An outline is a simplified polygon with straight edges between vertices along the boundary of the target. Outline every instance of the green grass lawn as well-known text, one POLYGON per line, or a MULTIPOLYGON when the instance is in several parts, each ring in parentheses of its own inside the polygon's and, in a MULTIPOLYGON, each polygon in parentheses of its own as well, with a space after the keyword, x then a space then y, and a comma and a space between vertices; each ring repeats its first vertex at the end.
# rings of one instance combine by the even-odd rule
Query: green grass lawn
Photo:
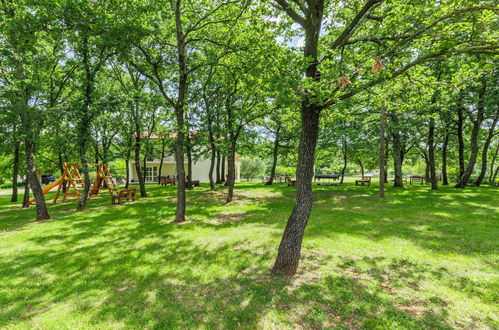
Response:
POLYGON ((270 187, 255 182, 237 184, 234 204, 224 206, 224 191, 210 192, 205 184, 188 193, 187 223, 178 225, 172 224, 175 208, 175 187, 148 186, 149 197, 123 205, 111 205, 110 197, 104 194, 90 201, 88 211, 76 213, 74 201, 49 206, 53 220, 40 223, 34 222, 34 208, 26 210, 10 204, 8 195, 0 195, 0 328, 238 328, 450 328, 498 328, 499 297, 498 256, 499 189, 489 187, 432 191, 426 185, 399 190, 389 188, 384 201, 376 197, 376 187, 357 187, 351 184, 339 187, 316 187, 314 208, 306 231, 298 275, 291 279, 270 275, 270 271, 282 232, 293 203, 294 188, 281 184, 270 187))

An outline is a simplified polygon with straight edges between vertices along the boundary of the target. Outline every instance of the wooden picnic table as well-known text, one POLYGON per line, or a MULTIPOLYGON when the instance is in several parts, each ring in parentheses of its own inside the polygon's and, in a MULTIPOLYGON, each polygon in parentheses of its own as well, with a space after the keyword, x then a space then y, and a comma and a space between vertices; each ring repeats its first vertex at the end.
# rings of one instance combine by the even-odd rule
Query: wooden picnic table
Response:
POLYGON ((413 175, 409 177, 410 183, 412 185, 414 183, 420 182, 422 186, 424 182, 424 178, 421 176, 417 175, 413 175))
POLYGON ((337 181, 340 177, 340 174, 315 174, 314 177, 314 181, 318 182, 317 183, 317 185, 327 186, 328 185, 333 185, 331 186, 337 185, 337 181), (322 182, 320 181, 323 180, 322 182))

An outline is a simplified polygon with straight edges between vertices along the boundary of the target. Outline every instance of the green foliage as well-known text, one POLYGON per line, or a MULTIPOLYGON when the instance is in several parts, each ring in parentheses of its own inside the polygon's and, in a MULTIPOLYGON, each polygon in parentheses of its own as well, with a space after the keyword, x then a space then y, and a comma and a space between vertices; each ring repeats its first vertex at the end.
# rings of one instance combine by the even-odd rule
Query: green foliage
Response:
POLYGON ((241 177, 248 178, 255 178, 260 176, 264 174, 266 167, 265 162, 261 159, 257 158, 253 158, 243 157, 241 160, 241 177))
POLYGON ((277 167, 276 165, 276 175, 285 175, 293 177, 296 175, 296 169, 295 167, 285 166, 278 165, 277 167))

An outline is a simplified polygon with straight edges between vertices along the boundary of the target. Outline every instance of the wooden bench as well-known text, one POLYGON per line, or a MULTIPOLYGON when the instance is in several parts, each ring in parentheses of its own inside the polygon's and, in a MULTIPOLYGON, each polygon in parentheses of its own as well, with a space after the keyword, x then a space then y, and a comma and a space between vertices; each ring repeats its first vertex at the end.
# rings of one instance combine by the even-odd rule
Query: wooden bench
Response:
POLYGON ((424 182, 424 181, 423 177, 418 175, 414 175, 409 177, 411 186, 414 183, 419 183, 417 182, 421 183, 422 186, 424 182))
POLYGON ((198 180, 193 180, 191 181, 193 186, 199 186, 200 185, 200 181, 198 180))
POLYGON ((167 185, 169 184, 173 186, 174 185, 176 185, 176 181, 175 178, 162 177, 161 180, 161 185, 167 185))
POLYGON ((373 177, 369 176, 363 176, 362 179, 356 180, 355 181, 355 185, 359 185, 359 183, 362 185, 367 184, 369 187, 371 183, 371 178, 373 177))
POLYGON ((291 179, 289 176, 287 178, 286 176, 286 181, 288 184, 288 186, 296 186, 296 180, 291 179))
POLYGON ((118 194, 113 194, 112 197, 112 204, 116 204, 116 200, 120 205, 124 200, 126 197, 126 201, 132 200, 132 201, 136 200, 136 189, 134 188, 127 188, 129 189, 125 189, 118 191, 118 194))

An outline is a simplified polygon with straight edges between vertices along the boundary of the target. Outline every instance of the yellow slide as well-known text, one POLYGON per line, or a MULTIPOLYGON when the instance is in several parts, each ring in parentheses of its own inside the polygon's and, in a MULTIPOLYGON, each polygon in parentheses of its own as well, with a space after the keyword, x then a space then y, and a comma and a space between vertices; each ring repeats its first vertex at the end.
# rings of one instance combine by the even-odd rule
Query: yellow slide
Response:
MULTIPOLYGON (((47 185, 43 188, 42 192, 44 195, 52 189, 57 186, 62 182, 63 178, 63 176, 61 176, 61 177, 52 183, 47 185)), ((29 204, 34 204, 32 203, 36 200, 34 198, 29 201, 29 204)))

